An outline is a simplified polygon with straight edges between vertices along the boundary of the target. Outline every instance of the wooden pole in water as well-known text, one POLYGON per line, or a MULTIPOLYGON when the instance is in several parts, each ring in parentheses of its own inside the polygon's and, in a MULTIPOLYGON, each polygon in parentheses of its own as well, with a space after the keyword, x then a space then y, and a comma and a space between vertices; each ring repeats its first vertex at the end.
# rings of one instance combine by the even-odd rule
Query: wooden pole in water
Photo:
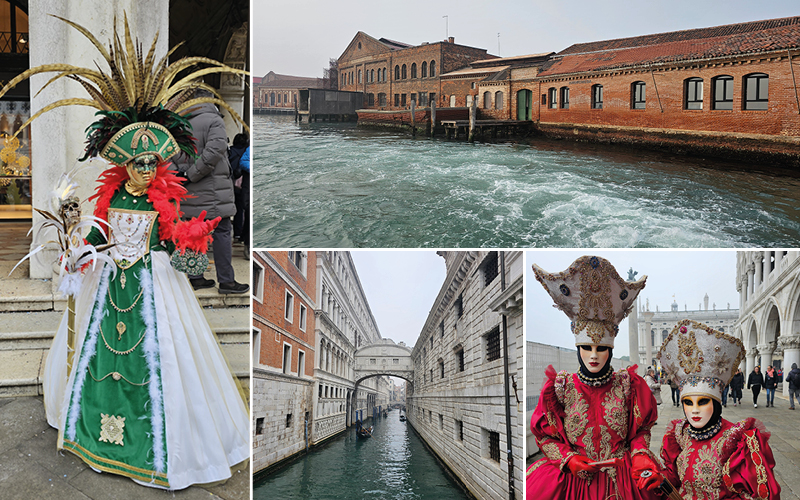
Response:
POLYGON ((416 136, 415 117, 415 107, 416 103, 415 100, 411 100, 411 122, 412 136, 416 136))
POLYGON ((476 100, 477 99, 473 98, 470 108, 469 117, 469 123, 468 142, 474 142, 474 136, 476 116, 476 100))
POLYGON ((435 126, 436 122, 436 105, 434 100, 432 100, 430 104, 431 112, 431 124, 430 137, 434 137, 435 126))

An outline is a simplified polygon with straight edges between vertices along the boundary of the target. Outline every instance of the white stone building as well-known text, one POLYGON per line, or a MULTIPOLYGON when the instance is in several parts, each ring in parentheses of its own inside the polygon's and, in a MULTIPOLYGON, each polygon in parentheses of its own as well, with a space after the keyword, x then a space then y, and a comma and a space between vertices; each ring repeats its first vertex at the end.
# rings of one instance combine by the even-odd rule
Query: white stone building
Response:
POLYGON ((522 318, 523 290, 523 260, 521 252, 474 251, 466 252, 438 252, 446 260, 447 276, 412 352, 415 379, 407 387, 406 400, 408 421, 422 438, 477 499, 509 498, 509 467, 512 467, 514 498, 524 499, 523 418, 522 394, 524 344, 522 318))
POLYGON ((657 364, 655 358, 661 347, 663 342, 679 321, 686 319, 700 322, 712 327, 717 330, 732 334, 736 322, 739 316, 739 309, 731 308, 731 304, 727 304, 723 307, 711 302, 711 307, 709 297, 706 293, 703 304, 699 304, 697 309, 688 309, 688 303, 681 309, 677 302, 673 301, 668 310, 660 311, 657 305, 655 311, 651 311, 649 302, 642 303, 641 298, 637 299, 638 314, 631 314, 629 321, 636 320, 638 329, 638 341, 640 374, 644 375, 641 369, 657 364), (647 354, 647 343, 650 340, 651 353, 649 360, 647 354))
POLYGON ((312 443, 317 444, 343 431, 353 423, 352 417, 363 419, 369 418, 380 408, 385 410, 389 399, 389 383, 379 377, 370 378, 359 384, 357 394, 353 397, 355 386, 355 353, 358 349, 380 341, 381 337, 349 252, 339 251, 317 252, 317 287, 316 332, 317 360, 314 371, 315 384, 313 397, 315 417, 312 433, 312 443))
MULTIPOLYGON (((740 313, 735 325, 735 335, 742 340, 746 349, 745 373, 749 374, 758 363, 763 372, 769 364, 779 366, 786 370, 794 363, 800 364, 800 251, 771 250, 763 251, 737 251, 737 268, 736 287, 740 294, 740 313)), ((784 381, 784 393, 789 389, 784 381)))

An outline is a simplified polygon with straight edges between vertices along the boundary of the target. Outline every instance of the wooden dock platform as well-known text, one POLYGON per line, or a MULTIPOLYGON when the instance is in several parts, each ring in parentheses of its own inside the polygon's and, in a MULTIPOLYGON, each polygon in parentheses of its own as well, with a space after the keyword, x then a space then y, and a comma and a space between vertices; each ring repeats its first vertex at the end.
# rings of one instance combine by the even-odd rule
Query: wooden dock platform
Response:
MULTIPOLYGON (((474 132, 477 137, 485 137, 488 135, 492 138, 497 138, 498 136, 507 137, 514 135, 522 135, 528 133, 532 126, 533 122, 529 121, 507 120, 476 120, 474 123, 474 132)), ((439 123, 445 128, 445 134, 448 139, 453 138, 458 138, 462 131, 465 139, 469 137, 470 120, 443 120, 439 123)))

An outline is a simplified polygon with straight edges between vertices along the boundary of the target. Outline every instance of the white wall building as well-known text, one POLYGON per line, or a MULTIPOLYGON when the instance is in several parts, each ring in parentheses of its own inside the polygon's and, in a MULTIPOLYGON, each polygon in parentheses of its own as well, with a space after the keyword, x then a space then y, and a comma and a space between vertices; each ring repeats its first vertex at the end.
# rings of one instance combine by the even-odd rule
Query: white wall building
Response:
POLYGON ((511 450, 514 498, 524 499, 523 421, 522 392, 524 344, 522 322, 523 282, 523 260, 521 252, 439 252, 447 265, 447 276, 412 352, 415 379, 407 387, 406 399, 408 422, 477 499, 509 498, 509 457, 506 450, 511 450), (507 412, 506 386, 509 394, 507 412), (507 338, 507 350, 502 347, 507 338), (511 385, 518 383, 518 391, 511 385))
MULTIPOLYGON (((745 373, 749 374, 757 363, 763 371, 770 365, 780 366, 785 370, 789 369, 794 362, 800 364, 800 251, 769 250, 767 251, 737 251, 737 270, 736 287, 740 294, 740 313, 735 325, 735 335, 743 341, 746 350, 745 373)), ((784 393, 789 389, 784 381, 784 393)))

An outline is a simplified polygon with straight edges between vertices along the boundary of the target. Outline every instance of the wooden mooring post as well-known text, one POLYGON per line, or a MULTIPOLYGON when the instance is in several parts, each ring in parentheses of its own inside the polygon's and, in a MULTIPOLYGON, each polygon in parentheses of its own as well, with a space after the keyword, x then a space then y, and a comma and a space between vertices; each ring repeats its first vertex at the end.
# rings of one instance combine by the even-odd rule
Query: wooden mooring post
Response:
POLYGON ((416 102, 415 100, 411 100, 411 120, 412 136, 414 136, 415 138, 416 133, 415 118, 416 102))
POLYGON ((469 121, 468 142, 474 142, 474 137, 476 117, 476 102, 477 98, 473 98, 470 108, 469 117, 469 121))
POLYGON ((430 137, 434 137, 436 122, 436 106, 435 101, 432 100, 430 103, 431 114, 430 121, 430 137))

